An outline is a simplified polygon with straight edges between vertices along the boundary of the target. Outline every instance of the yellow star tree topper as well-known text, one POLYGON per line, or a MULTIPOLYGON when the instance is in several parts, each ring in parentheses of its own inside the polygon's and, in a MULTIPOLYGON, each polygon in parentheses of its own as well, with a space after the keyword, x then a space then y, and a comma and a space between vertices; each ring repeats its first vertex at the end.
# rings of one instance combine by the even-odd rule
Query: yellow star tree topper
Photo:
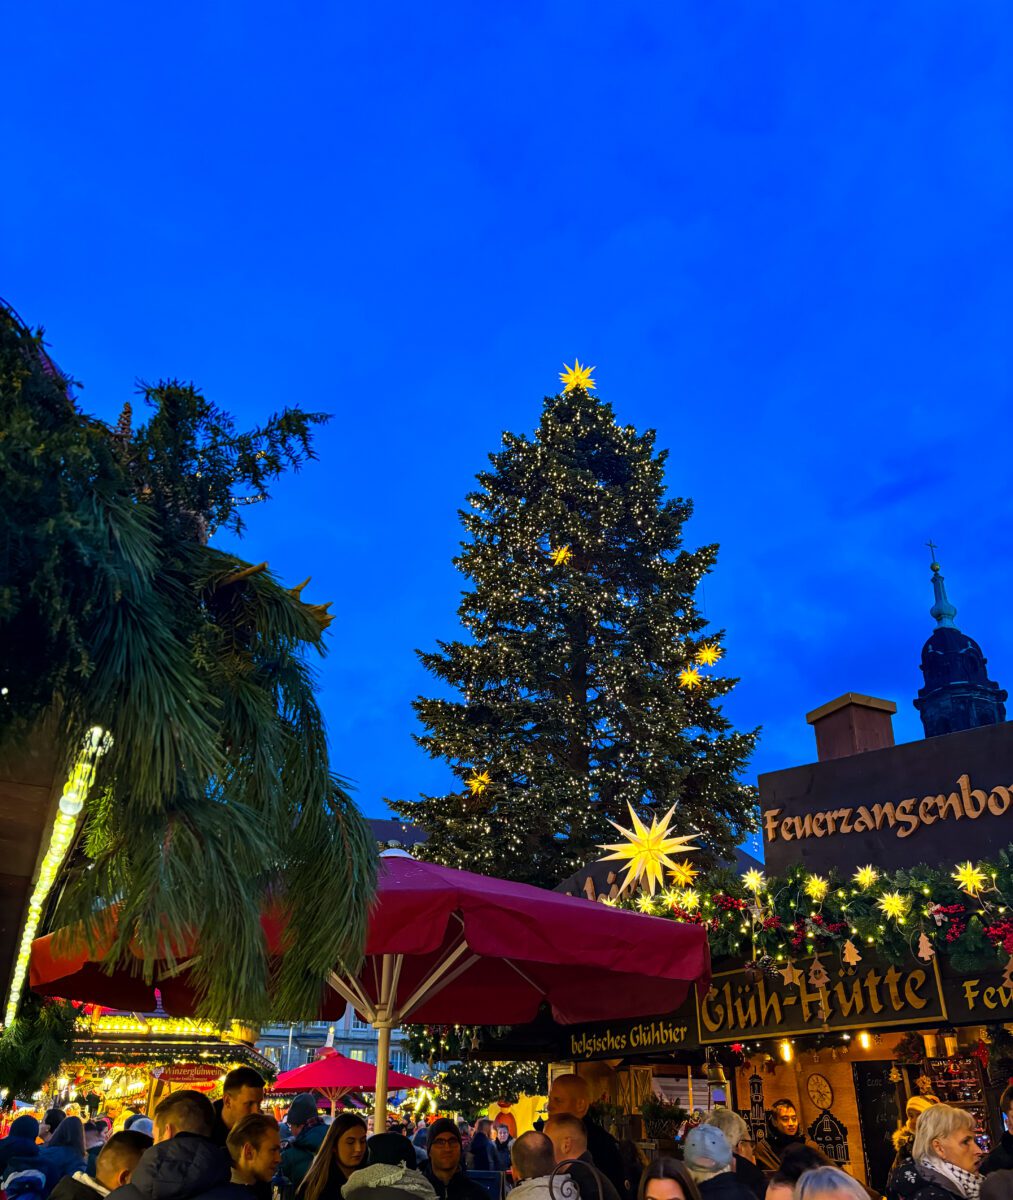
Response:
POLYGON ((465 781, 473 796, 481 795, 491 783, 491 778, 488 771, 477 772, 473 771, 472 775, 465 781))
POLYGON ((557 549, 552 552, 550 557, 553 565, 558 566, 565 565, 573 556, 573 552, 567 544, 557 549))
POLYGON ((696 652, 695 659, 697 663, 704 666, 711 666, 717 663, 722 656, 723 652, 721 648, 715 643, 707 643, 696 652))
POLYGON ((560 380, 564 386, 563 391, 567 392, 578 389, 588 390, 596 388, 596 383, 591 377, 592 372, 597 368, 593 366, 582 366, 576 358, 572 369, 564 361, 564 371, 560 373, 560 380))
POLYGON ((952 874, 953 879, 963 891, 972 896, 976 896, 986 885, 986 877, 980 868, 969 861, 960 865, 952 874))
POLYGON ((695 835, 674 835, 671 830, 671 821, 675 811, 674 804, 660 820, 654 814, 649 829, 632 808, 632 804, 628 804, 633 829, 627 829, 612 821, 608 822, 626 839, 623 843, 604 845, 600 849, 612 851, 600 861, 620 861, 626 864, 622 890, 643 883, 651 897, 663 883, 665 869, 672 870, 679 864, 670 855, 697 849, 693 839, 695 835))

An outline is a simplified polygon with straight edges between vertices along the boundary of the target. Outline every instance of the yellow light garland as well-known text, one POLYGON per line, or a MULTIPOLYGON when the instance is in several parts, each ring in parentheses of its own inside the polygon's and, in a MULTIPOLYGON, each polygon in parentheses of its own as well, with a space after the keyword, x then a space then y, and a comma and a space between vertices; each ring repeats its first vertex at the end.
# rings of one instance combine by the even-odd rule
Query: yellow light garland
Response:
POLYGON ((11 982, 4 1022, 7 1027, 16 1016, 30 962, 32 944, 37 933, 44 906, 73 840, 79 816, 92 785, 98 762, 112 744, 112 736, 98 727, 93 727, 88 733, 63 790, 47 848, 30 899, 19 950, 11 982))

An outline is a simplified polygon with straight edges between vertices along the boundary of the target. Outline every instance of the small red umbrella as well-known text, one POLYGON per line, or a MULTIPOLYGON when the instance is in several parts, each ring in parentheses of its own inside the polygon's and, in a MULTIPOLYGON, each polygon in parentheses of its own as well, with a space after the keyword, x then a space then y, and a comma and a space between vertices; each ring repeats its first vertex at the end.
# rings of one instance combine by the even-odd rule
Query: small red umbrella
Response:
MULTIPOLYGON (((504 1025, 531 1022, 545 1003, 561 1025, 675 1012, 694 986, 705 991, 711 974, 706 932, 700 925, 659 919, 524 885, 422 862, 396 851, 382 855, 376 899, 368 930, 364 962, 356 976, 336 971, 328 977, 333 993, 323 1000, 318 1018, 340 1017, 347 1002, 379 1031, 376 1110, 385 1111, 391 1030, 406 1022, 504 1025)), ((123 967, 108 975, 82 938, 76 939, 73 951, 56 953, 52 935, 35 940, 32 953, 31 986, 38 993, 147 1011, 154 1005, 153 987, 159 987, 166 1012, 190 1016, 196 1009, 185 960, 154 975, 153 985, 123 967)), ((282 945, 278 924, 265 919, 265 935, 271 949, 282 945)))
MULTIPOLYGON (((371 1092, 376 1090, 378 1065, 352 1059, 330 1048, 325 1048, 317 1059, 307 1064, 279 1074, 272 1087, 272 1091, 301 1092, 318 1091, 330 1100, 334 1112, 336 1103, 351 1092, 371 1092)), ((389 1090, 398 1091, 424 1086, 423 1080, 388 1069, 387 1084, 389 1090)))

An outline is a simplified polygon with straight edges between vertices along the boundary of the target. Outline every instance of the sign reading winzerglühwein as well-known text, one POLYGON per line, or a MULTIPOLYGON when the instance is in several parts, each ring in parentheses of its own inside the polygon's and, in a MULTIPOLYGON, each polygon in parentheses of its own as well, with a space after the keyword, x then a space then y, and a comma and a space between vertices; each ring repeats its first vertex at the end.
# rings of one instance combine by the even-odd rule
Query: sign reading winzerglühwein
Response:
POLYGON ((1013 723, 1003 723, 760 775, 759 784, 765 865, 770 874, 778 874, 800 862, 813 872, 837 868, 850 874, 856 864, 868 863, 892 869, 926 862, 947 864, 981 857, 983 844, 1006 845, 1011 839, 1013 804, 1013 723))

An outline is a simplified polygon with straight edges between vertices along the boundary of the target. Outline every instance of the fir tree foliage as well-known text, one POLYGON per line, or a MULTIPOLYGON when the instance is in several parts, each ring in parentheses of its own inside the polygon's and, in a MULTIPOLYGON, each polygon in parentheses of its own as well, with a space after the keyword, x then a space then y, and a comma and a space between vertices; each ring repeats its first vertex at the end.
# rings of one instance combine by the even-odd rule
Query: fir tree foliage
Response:
POLYGON ((616 838, 608 819, 628 824, 627 804, 658 816, 677 803, 676 832, 698 831, 703 844, 717 855, 729 855, 753 822, 753 791, 738 782, 757 735, 734 731, 718 703, 737 681, 710 670, 693 690, 680 686, 679 676, 705 644, 720 644, 721 632, 709 631, 695 599, 696 588, 715 563, 717 546, 685 549, 682 530, 693 509, 690 501, 665 495, 666 452, 655 450, 655 433, 617 424, 611 406, 580 387, 547 399, 535 436, 506 434, 460 516, 468 537, 455 563, 469 583, 458 610, 465 637, 419 654, 424 665, 451 694, 420 698, 413 705, 426 730, 416 739, 432 757, 447 760, 462 786, 449 794, 390 805, 428 834, 422 853, 437 862, 551 887, 601 853, 599 846, 616 838), (489 786, 473 780, 488 772, 489 786))
POLYGON ((79 920, 94 942, 106 932, 101 914, 115 901, 119 919, 108 962, 132 962, 139 947, 144 969, 177 947, 200 947, 193 964, 203 1013, 213 1018, 314 1015, 326 974, 339 963, 354 971, 360 958, 376 868, 375 845, 362 818, 331 768, 307 652, 323 653, 328 606, 306 603, 299 588, 285 588, 262 563, 253 565, 208 543, 218 529, 240 530, 242 506, 267 497, 271 482, 312 456, 312 429, 325 418, 290 407, 252 431, 241 431, 193 386, 176 381, 142 389, 151 417, 134 429, 129 405, 114 430, 84 414, 41 343, 11 312, 0 309, 0 508, 0 640, 8 650, 0 663, 0 746, 11 747, 39 727, 53 730, 54 752, 70 760, 87 728, 98 724, 113 734, 86 812, 82 853, 72 860, 55 925, 79 920), (288 925, 287 952, 269 965, 261 919, 265 908, 274 908, 288 925), (341 902, 328 921, 320 920, 321 880, 341 902))

